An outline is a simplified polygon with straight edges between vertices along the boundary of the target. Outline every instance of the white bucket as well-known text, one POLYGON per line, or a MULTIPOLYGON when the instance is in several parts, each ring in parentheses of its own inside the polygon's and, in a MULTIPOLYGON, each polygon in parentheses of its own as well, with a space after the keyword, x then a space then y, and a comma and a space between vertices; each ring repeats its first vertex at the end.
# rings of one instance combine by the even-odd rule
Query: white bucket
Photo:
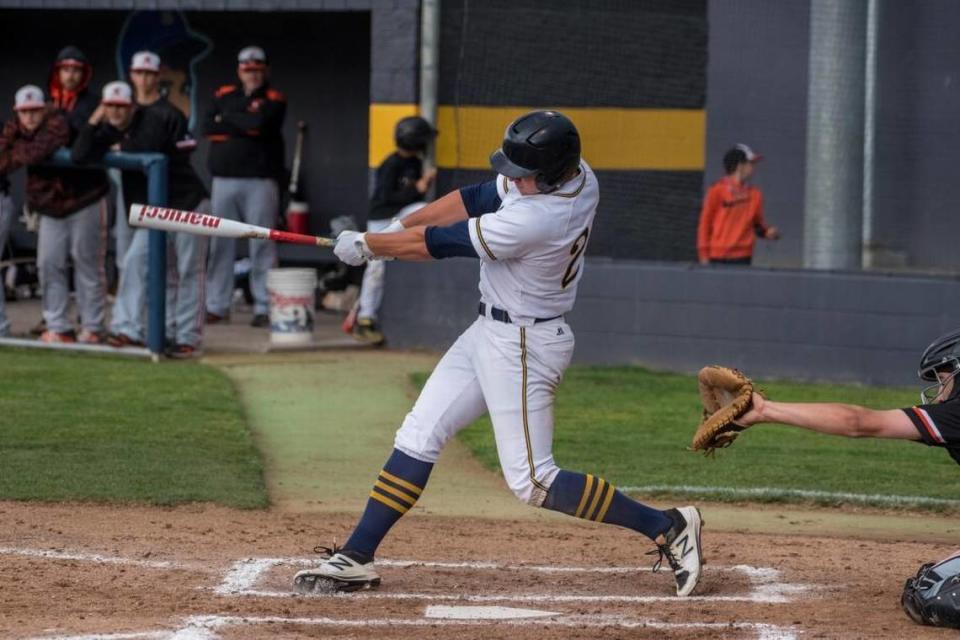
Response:
POLYGON ((307 345, 313 342, 314 315, 317 278, 316 271, 312 269, 301 269, 286 268, 269 270, 267 277, 267 288, 269 301, 270 333, 271 344, 294 345, 307 345))

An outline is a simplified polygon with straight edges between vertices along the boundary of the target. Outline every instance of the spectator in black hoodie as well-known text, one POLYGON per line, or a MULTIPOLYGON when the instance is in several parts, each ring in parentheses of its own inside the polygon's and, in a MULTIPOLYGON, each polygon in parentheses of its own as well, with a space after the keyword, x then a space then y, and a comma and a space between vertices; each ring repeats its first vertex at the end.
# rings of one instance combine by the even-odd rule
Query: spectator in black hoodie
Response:
MULTIPOLYGON (((106 196, 109 189, 105 171, 98 169, 58 168, 39 164, 28 167, 28 188, 35 196, 27 200, 30 211, 40 214, 37 263, 43 300, 43 317, 41 339, 47 342, 81 342, 95 344, 103 341, 106 288, 105 260, 107 219, 106 196), (82 325, 79 335, 75 334, 68 313, 67 255, 73 259, 75 289, 82 325)), ((79 129, 96 107, 99 99, 88 90, 94 71, 85 55, 77 47, 67 46, 58 53, 49 76, 48 91, 53 110, 63 115, 69 126, 68 145, 72 143, 79 129)))

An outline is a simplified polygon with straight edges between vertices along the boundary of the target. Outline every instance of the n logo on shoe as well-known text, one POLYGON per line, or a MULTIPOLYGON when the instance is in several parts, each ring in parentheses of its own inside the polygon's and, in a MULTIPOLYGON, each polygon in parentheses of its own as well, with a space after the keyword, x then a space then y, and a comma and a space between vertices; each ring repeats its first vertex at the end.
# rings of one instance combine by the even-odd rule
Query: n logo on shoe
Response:
POLYGON ((689 535, 685 535, 675 543, 681 547, 681 552, 680 557, 683 558, 687 555, 693 550, 689 543, 689 535))
POLYGON ((328 566, 334 567, 340 570, 345 570, 351 568, 352 563, 348 558, 343 560, 331 560, 327 562, 328 566))

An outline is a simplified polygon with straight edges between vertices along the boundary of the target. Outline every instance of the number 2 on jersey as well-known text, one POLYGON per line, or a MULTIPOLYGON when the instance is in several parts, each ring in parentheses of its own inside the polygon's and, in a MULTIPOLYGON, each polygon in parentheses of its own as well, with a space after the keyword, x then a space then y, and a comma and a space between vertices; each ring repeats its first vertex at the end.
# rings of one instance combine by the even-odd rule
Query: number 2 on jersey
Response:
POLYGON ((586 247, 590 229, 587 226, 577 238, 571 246, 570 253, 572 257, 570 262, 562 279, 562 288, 566 288, 576 277, 579 272, 580 266, 578 262, 586 247))

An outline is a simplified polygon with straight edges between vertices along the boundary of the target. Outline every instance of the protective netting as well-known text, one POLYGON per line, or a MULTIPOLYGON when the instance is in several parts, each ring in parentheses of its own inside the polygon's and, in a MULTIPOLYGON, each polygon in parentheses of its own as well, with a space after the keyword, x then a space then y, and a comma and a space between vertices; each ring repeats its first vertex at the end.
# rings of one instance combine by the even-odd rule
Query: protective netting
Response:
POLYGON ((439 191, 487 178, 485 158, 499 143, 506 123, 523 109, 556 108, 568 110, 583 136, 584 156, 597 172, 601 187, 600 211, 589 253, 625 259, 695 260, 696 229, 702 189, 707 51, 706 1, 702 0, 560 0, 548 3, 531 0, 444 0, 441 11, 439 102, 441 130, 448 142, 441 151, 439 191))

